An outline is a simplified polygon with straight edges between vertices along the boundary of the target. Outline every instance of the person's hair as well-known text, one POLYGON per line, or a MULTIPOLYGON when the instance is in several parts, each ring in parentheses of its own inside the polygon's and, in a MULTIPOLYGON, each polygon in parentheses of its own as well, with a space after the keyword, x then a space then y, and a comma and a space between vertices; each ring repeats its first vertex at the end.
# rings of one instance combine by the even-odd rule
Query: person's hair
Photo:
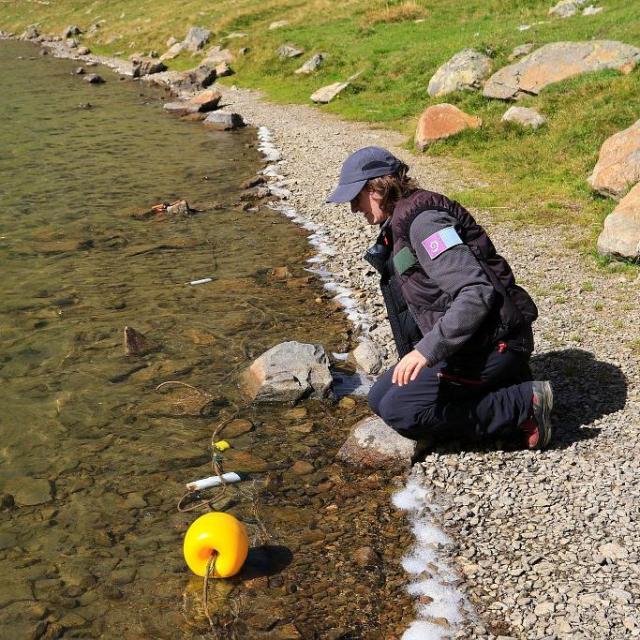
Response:
POLYGON ((408 196, 419 188, 417 182, 412 178, 408 176, 409 166, 401 162, 399 168, 395 173, 371 179, 367 182, 366 188, 374 191, 382 196, 381 208, 386 214, 391 215, 398 200, 408 196))

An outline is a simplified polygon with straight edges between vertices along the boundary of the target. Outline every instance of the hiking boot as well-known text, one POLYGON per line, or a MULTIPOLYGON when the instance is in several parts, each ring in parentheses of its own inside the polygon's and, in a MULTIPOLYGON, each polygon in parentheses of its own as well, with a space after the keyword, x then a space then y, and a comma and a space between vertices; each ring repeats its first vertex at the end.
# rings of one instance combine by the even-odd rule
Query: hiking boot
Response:
POLYGON ((549 381, 533 381, 533 393, 532 404, 529 417, 518 427, 525 433, 527 448, 534 450, 540 450, 546 447, 550 442, 552 435, 552 427, 550 416, 553 406, 553 393, 549 381))

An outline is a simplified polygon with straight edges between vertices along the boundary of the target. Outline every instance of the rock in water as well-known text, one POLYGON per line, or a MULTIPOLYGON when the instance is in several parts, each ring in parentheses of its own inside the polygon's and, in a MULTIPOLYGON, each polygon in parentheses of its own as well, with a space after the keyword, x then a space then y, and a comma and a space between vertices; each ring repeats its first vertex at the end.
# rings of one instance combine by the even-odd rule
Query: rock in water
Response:
POLYGON ((203 123, 207 127, 219 130, 233 130, 245 126, 244 120, 240 114, 229 112, 213 112, 206 117, 203 123))
POLYGON ((126 356, 138 356, 142 355, 148 351, 148 343, 146 337, 141 333, 129 326, 124 326, 124 350, 126 356))
POLYGON ((630 187, 640 180, 640 119, 628 128, 615 134, 606 140, 600 148, 598 161, 588 181, 591 188, 602 194, 618 199, 622 197, 630 187))
POLYGON ((105 81, 100 75, 96 74, 86 74, 83 79, 87 82, 93 84, 101 84, 105 82, 105 81))
POLYGON ((184 47, 191 52, 196 52, 202 48, 209 41, 210 35, 210 31, 204 28, 195 26, 191 28, 188 33, 183 42, 184 47))
POLYGON ((321 345, 288 341, 280 344, 267 351, 254 361, 251 366, 241 374, 240 385, 244 394, 254 402, 282 402, 295 401, 306 397, 323 398, 327 396, 331 388, 332 380, 325 351, 321 345))
POLYGON ((502 116, 502 121, 515 123, 525 127, 536 129, 546 123, 546 118, 534 109, 514 106, 509 108, 502 116))
POLYGON ((501 69, 491 76, 485 85, 483 93, 485 97, 507 100, 517 98, 521 94, 537 95, 543 88, 549 85, 583 73, 611 69, 617 69, 624 73, 629 73, 640 60, 640 49, 617 41, 597 40, 588 42, 561 42, 547 44, 518 61, 501 69))
POLYGON ((423 150, 430 144, 438 140, 447 138, 469 128, 479 128, 483 122, 480 118, 467 114, 451 104, 443 103, 427 108, 420 117, 415 134, 415 145, 418 150, 423 150))
POLYGON ((483 81, 490 75, 492 63, 489 57, 473 49, 464 49, 456 54, 448 61, 438 69, 431 79, 428 86, 428 92, 432 97, 440 96, 460 90, 480 89, 483 81))
POLYGON ((640 260, 640 182, 622 199, 614 211, 605 219, 604 228, 598 239, 597 247, 599 254, 618 256, 636 261, 640 260))
POLYGON ((222 97, 220 93, 214 90, 209 89, 201 92, 188 100, 180 102, 170 102, 163 105, 164 110, 182 116, 197 113, 203 113, 216 109, 222 97))
POLYGON ((380 418, 376 416, 371 416, 359 421, 353 428, 348 438, 337 453, 337 459, 357 467, 383 468, 395 471, 402 471, 411 467, 414 460, 429 445, 424 440, 420 442, 403 437, 390 427, 380 418))

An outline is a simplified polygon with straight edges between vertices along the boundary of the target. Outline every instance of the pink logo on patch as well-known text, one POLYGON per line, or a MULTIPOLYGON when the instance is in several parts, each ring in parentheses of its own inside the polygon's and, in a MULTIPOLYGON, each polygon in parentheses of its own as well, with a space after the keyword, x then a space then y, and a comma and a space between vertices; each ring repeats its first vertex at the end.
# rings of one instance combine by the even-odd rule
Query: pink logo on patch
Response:
POLYGON ((432 260, 448 249, 459 244, 462 244, 462 240, 453 227, 448 227, 431 235, 421 243, 432 260))
POLYGON ((439 233, 434 233, 422 242, 423 247, 425 248, 430 258, 433 259, 435 258, 447 249, 446 245, 439 233))

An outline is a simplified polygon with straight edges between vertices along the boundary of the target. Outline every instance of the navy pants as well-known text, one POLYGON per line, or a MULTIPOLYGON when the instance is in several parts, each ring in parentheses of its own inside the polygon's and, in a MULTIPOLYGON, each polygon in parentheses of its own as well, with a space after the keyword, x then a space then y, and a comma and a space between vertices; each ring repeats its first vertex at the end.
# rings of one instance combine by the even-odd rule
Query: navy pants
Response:
POLYGON ((401 387, 391 382, 393 367, 380 376, 369 393, 369 407, 390 426, 403 436, 414 439, 420 439, 427 436, 448 437, 468 436, 483 437, 513 429, 527 418, 531 408, 533 392, 529 364, 529 354, 508 350, 501 352, 497 350, 463 361, 458 357, 456 363, 440 363, 436 366, 423 368, 416 379, 401 387))

